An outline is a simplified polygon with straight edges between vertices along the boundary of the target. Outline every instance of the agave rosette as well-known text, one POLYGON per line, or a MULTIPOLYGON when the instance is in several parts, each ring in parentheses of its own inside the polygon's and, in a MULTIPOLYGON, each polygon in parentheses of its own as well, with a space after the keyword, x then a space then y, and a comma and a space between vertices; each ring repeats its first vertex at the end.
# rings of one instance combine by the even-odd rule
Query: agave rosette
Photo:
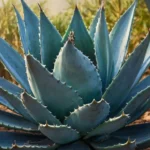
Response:
POLYGON ((76 6, 73 17, 64 37, 62 38, 58 31, 48 19, 40 7, 40 18, 39 20, 23 0, 21 0, 24 11, 24 21, 21 17, 16 8, 14 8, 17 16, 20 35, 24 52, 24 58, 6 42, 0 38, 0 59, 14 79, 18 82, 20 86, 16 86, 3 78, 0 78, 0 94, 1 96, 0 103, 16 113, 11 113, 0 110, 0 126, 14 130, 10 131, 0 131, 0 143, 1 149, 27 149, 40 150, 67 149, 88 150, 92 149, 101 150, 105 149, 122 150, 128 149, 129 150, 139 149, 150 146, 150 123, 126 126, 137 119, 150 108, 150 77, 140 80, 150 63, 150 37, 149 32, 145 38, 127 59, 125 59, 127 52, 135 10, 138 1, 135 0, 128 10, 122 16, 109 34, 107 28, 105 16, 105 11, 103 7, 99 9, 94 19, 88 32, 84 24, 79 11, 76 6), (23 132, 13 132, 17 130, 23 132))

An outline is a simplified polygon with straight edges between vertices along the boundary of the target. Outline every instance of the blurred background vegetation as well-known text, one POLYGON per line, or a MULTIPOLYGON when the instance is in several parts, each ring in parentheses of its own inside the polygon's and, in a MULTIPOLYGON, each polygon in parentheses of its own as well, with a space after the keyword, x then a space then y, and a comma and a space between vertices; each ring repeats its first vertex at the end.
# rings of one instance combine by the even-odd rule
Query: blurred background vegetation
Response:
MULTIPOLYGON (((23 15, 22 9, 20 4, 18 4, 18 0, 9 0, 6 2, 3 0, 1 0, 3 6, 1 7, 0 8, 0 37, 4 38, 7 41, 16 49, 22 54, 21 44, 20 39, 18 32, 17 23, 14 11, 12 5, 13 3, 21 13, 22 17, 23 15)), ((144 2, 144 0, 139 0, 139 3, 136 12, 133 27, 131 39, 129 48, 129 52, 131 52, 139 43, 145 36, 150 26, 150 20, 149 22, 150 14, 144 2)), ((112 28, 116 22, 129 6, 133 1, 134 0, 107 0, 107 3, 105 8, 106 12, 106 17, 108 24, 108 28, 110 32, 112 28)), ((62 35, 64 34, 66 29, 70 22, 76 3, 77 0, 67 0, 68 4, 69 4, 67 9, 60 13, 54 16, 52 16, 50 11, 47 8, 45 11, 46 14, 57 28, 61 34, 62 35)), ((100 6, 100 0, 82 0, 84 1, 77 4, 81 13, 87 28, 89 28, 91 21, 96 13, 98 9, 100 6)), ((7 79, 13 81, 13 80, 4 68, 2 64, 0 64, 0 74, 1 78, 3 76, 7 79)), ((38 16, 39 16, 39 9, 37 5, 38 4, 35 4, 31 6, 31 7, 38 16)), ((49 0, 43 0, 40 4, 44 9, 44 5, 46 5, 49 0)))

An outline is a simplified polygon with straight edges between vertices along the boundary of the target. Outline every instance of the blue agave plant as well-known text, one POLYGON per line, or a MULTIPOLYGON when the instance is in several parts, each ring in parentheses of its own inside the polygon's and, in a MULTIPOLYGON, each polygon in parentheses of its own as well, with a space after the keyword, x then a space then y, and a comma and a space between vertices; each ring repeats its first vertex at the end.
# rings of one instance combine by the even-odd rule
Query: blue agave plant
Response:
POLYGON ((89 33, 86 28, 77 7, 75 9, 73 17, 69 26, 63 38, 52 24, 47 18, 40 7, 40 21, 30 9, 25 2, 21 0, 24 11, 24 21, 15 7, 24 54, 24 58, 6 42, 0 38, 0 58, 2 62, 21 87, 13 84, 3 78, 0 78, 0 94, 1 96, 0 103, 16 113, 11 113, 0 110, 0 126, 14 130, 8 131, 0 131, 0 142, 1 150, 7 149, 16 150, 53 150, 57 149, 62 150, 128 150, 141 149, 150 146, 150 124, 128 125, 140 117, 146 111, 150 108, 150 76, 142 80, 141 78, 150 63, 150 35, 149 33, 141 43, 127 59, 125 59, 129 42, 135 9, 138 1, 135 0, 128 10, 122 16, 109 34, 107 28, 105 17, 105 12, 103 7, 99 9, 91 25, 89 33))

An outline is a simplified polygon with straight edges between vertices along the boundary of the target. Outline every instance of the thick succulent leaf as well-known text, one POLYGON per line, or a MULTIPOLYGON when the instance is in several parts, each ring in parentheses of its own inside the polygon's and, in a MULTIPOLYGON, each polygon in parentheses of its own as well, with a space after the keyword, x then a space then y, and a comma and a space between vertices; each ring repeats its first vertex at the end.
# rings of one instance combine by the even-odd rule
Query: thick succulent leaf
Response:
POLYGON ((94 136, 104 135, 112 133, 116 131, 126 125, 127 122, 129 118, 129 116, 123 113, 121 116, 111 119, 110 119, 102 124, 101 124, 94 129, 90 132, 89 132, 85 138, 86 139, 91 137, 94 136))
POLYGON ((96 28, 98 21, 100 17, 100 13, 101 9, 98 9, 98 10, 90 26, 90 32, 89 30, 91 38, 94 40, 95 32, 96 32, 96 28))
POLYGON ((150 76, 147 76, 147 77, 138 83, 130 92, 128 96, 127 101, 129 100, 136 95, 136 94, 145 89, 149 86, 150 86, 150 76))
POLYGON ((22 44, 24 51, 25 54, 29 54, 28 53, 29 48, 28 50, 29 47, 29 43, 27 42, 29 42, 27 37, 25 28, 25 24, 21 17, 21 16, 16 8, 14 6, 14 8, 16 15, 18 23, 19 32, 20 34, 22 44))
POLYGON ((61 41, 62 39, 60 34, 55 27, 48 19, 45 15, 43 11, 41 9, 40 16, 40 23, 41 35, 40 33, 41 37, 41 58, 42 62, 48 69, 48 70, 52 72, 52 70, 54 66, 54 64, 56 57, 58 54, 60 50, 61 46, 61 41))
POLYGON ((25 65, 25 63, 23 59, 18 52, 11 47, 7 42, 2 39, 0 39, 0 46, 1 44, 0 51, 0 59, 5 66, 8 70, 9 72, 24 89, 26 89, 26 91, 30 93, 31 92, 30 89, 27 79, 25 65))
POLYGON ((149 87, 145 89, 139 93, 128 102, 130 103, 127 103, 125 107, 122 109, 121 113, 124 112, 127 114, 130 114, 131 118, 133 114, 137 112, 135 111, 145 102, 150 98, 150 85, 149 87))
POLYGON ((26 93, 23 93, 21 97, 22 97, 22 100, 24 105, 27 109, 27 110, 34 120, 38 123, 44 124, 47 120, 48 124, 52 125, 56 124, 59 125, 62 123, 57 119, 55 118, 57 117, 53 116, 53 114, 45 107, 47 106, 45 106, 40 103, 35 99, 26 93))
POLYGON ((128 140, 127 142, 123 144, 119 144, 111 146, 107 145, 104 147, 99 146, 99 144, 92 144, 92 148, 93 146, 95 150, 135 150, 136 146, 136 142, 134 141, 132 141, 128 140))
POLYGON ((5 79, 0 77, 0 87, 4 89, 9 92, 18 97, 20 97, 20 95, 23 91, 24 90, 20 88, 14 84, 5 79))
POLYGON ((83 103, 82 99, 79 97, 77 93, 76 93, 71 89, 65 85, 61 83, 53 77, 53 75, 48 72, 39 62, 35 60, 32 56, 28 55, 26 58, 27 73, 31 87, 32 90, 36 98, 46 106, 47 106, 50 111, 58 118, 62 120, 66 116, 70 114, 68 113, 72 111, 75 110, 73 109, 78 107, 78 105, 82 105, 83 103))
POLYGON ((66 124, 77 130, 82 133, 85 134, 95 128, 101 123, 105 120, 109 113, 109 105, 106 101, 102 100, 98 102, 94 100, 92 103, 84 105, 75 110, 67 119, 66 117, 65 124, 66 124))
POLYGON ((133 4, 131 6, 123 15, 116 24, 112 30, 110 34, 110 40, 112 51, 113 57, 115 64, 114 73, 114 77, 117 74, 124 60, 125 56, 127 52, 128 47, 131 33, 131 29, 133 21, 134 15, 135 10, 137 3, 138 0, 134 0, 133 4))
POLYGON ((46 124, 44 125, 40 124, 39 130, 46 136, 53 141, 58 144, 65 144, 78 140, 80 137, 79 133, 75 130, 74 130, 70 127, 64 125, 58 126, 54 126, 46 124))
POLYGON ((144 104, 140 106, 142 107, 139 107, 136 111, 131 117, 128 122, 128 124, 133 122, 141 117, 144 113, 150 109, 150 99, 147 100, 147 101, 143 103, 144 104))
POLYGON ((141 68, 138 73, 134 82, 132 86, 133 87, 139 82, 143 75, 150 65, 150 57, 142 64, 141 68))
POLYGON ((60 147, 60 148, 57 149, 60 150, 91 150, 89 146, 82 141, 78 141, 71 144, 68 144, 60 147))
POLYGON ((46 136, 41 135, 37 135, 25 133, 13 132, 9 132, 1 131, 0 133, 0 137, 3 137, 1 138, 0 139, 0 148, 1 150, 3 146, 4 149, 4 147, 6 148, 10 148, 12 147, 12 143, 13 145, 15 141, 17 143, 15 144, 22 146, 20 145, 28 144, 29 140, 30 142, 31 143, 38 142, 46 138, 44 137, 46 136))
POLYGON ((150 1, 149 0, 145 0, 146 3, 149 10, 150 12, 150 1))
MULTIPOLYGON (((25 146, 20 146, 13 144, 12 147, 8 148, 7 149, 8 150, 56 150, 56 149, 58 146, 53 145, 55 146, 31 146, 33 145, 25 146)), ((7 148, 1 148, 1 150, 7 150, 5 149, 7 148)))
POLYGON ((38 129, 37 125, 27 120, 22 117, 11 113, 5 112, 0 110, 0 126, 5 127, 12 129, 16 129, 28 131, 37 131, 38 129))
POLYGON ((41 60, 40 52, 40 48, 39 33, 39 21, 37 17, 27 5, 24 0, 21 0, 22 5, 23 7, 24 13, 24 17, 26 32, 29 44, 29 50, 30 54, 32 54, 36 59, 41 60))
POLYGON ((147 59, 150 58, 150 42, 149 45, 147 49, 147 50, 143 63, 146 62, 147 59))
POLYGON ((62 42, 65 43, 67 40, 71 30, 72 31, 75 33, 75 44, 78 49, 79 49, 94 62, 95 62, 94 47, 93 42, 85 26, 79 11, 77 7, 76 6, 72 20, 66 32, 66 33, 63 38, 62 42))
POLYGON ((14 109, 12 105, 9 104, 7 100, 0 96, 0 105, 2 105, 11 110, 15 112, 16 112, 18 111, 14 109))
POLYGON ((30 116, 25 108, 22 103, 21 100, 14 95, 10 93, 9 93, 1 88, 0 89, 0 95, 6 99, 9 103, 10 104, 14 107, 13 108, 25 118, 31 120, 29 121, 33 121, 32 117, 30 116))
POLYGON ((110 105, 111 111, 111 115, 113 115, 119 108, 120 110, 120 105, 122 105, 127 97, 129 93, 130 92, 135 79, 137 74, 139 71, 143 62, 145 55, 150 39, 150 35, 148 34, 146 38, 143 41, 135 50, 130 56, 126 62, 125 62, 120 71, 116 77, 112 82, 106 91, 103 96, 103 100, 104 98, 110 105))
POLYGON ((150 146, 150 132, 149 134, 150 128, 150 123, 146 123, 144 124, 140 124, 136 125, 128 126, 114 133, 113 132, 113 136, 121 139, 128 139, 128 137, 132 140, 136 140, 137 148, 141 148, 142 149, 146 148, 150 146))
POLYGON ((103 90, 104 92, 105 90, 105 88, 109 85, 112 80, 112 75, 114 63, 113 62, 112 53, 109 39, 109 35, 108 31, 105 16, 105 12, 103 7, 100 12, 100 18, 97 25, 94 39, 94 43, 95 47, 96 55, 97 66, 102 80, 103 90))
POLYGON ((84 103, 90 103, 93 99, 100 100, 101 96, 101 87, 102 89, 101 81, 95 66, 93 64, 84 54, 75 47, 74 46, 70 40, 68 40, 60 52, 57 58, 55 63, 53 72, 56 79, 60 80, 61 82, 65 82, 79 92, 79 94, 83 99, 84 103))

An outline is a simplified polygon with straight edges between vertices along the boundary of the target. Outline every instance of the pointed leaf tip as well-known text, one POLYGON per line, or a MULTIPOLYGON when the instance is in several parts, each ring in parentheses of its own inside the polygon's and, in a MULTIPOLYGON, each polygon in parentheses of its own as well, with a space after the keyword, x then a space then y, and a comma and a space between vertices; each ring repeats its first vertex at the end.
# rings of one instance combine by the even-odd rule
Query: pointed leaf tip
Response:
POLYGON ((22 5, 23 7, 24 15, 24 19, 26 31, 26 35, 28 39, 29 47, 28 46, 29 51, 36 59, 41 60, 40 49, 39 31, 39 20, 38 18, 34 13, 29 7, 24 0, 21 0, 22 5))
POLYGON ((101 97, 101 80, 99 75, 94 64, 90 61, 88 57, 87 57, 72 44, 72 42, 67 41, 62 49, 59 54, 55 62, 53 71, 55 78, 63 82, 67 83, 67 85, 72 86, 75 91, 76 89, 79 93, 79 94, 83 99, 85 104, 89 103, 94 99, 99 100, 101 97))
POLYGON ((70 24, 62 40, 62 43, 65 43, 67 41, 69 33, 73 30, 75 34, 75 44, 78 49, 79 49, 95 63, 94 47, 93 42, 85 26, 82 18, 80 13, 78 9, 78 7, 76 7, 74 11, 74 15, 73 16, 70 24))
POLYGON ((62 42, 62 38, 59 32, 56 28, 46 16, 41 7, 42 12, 41 10, 40 13, 40 30, 41 34, 40 32, 41 37, 40 35, 41 45, 41 59, 43 64, 46 65, 46 69, 47 67, 49 71, 52 72, 52 71, 54 67, 54 62, 57 56, 58 55, 62 45, 61 40, 62 42))

